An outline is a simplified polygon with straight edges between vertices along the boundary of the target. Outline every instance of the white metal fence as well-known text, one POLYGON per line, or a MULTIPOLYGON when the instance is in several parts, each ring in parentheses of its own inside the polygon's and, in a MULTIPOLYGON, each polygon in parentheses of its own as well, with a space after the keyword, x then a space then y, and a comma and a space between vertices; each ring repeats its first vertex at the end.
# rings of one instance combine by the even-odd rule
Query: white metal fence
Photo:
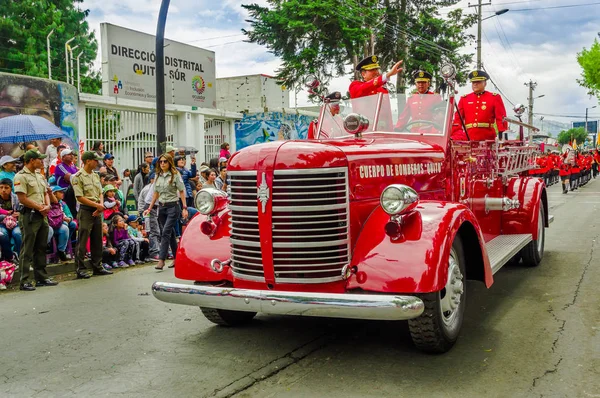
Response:
MULTIPOLYGON (((156 153, 156 113, 110 109, 94 107, 86 107, 86 127, 87 149, 91 149, 95 141, 101 141, 104 145, 104 152, 113 154, 115 158, 115 165, 120 172, 126 168, 135 170, 144 160, 144 154, 148 151, 156 153)), ((172 144, 174 135, 177 130, 177 116, 166 114, 166 127, 167 143, 172 144)))
POLYGON ((215 119, 205 120, 204 126, 205 132, 205 158, 208 163, 210 159, 218 157, 221 148, 221 144, 228 141, 229 131, 230 127, 228 121, 215 119))

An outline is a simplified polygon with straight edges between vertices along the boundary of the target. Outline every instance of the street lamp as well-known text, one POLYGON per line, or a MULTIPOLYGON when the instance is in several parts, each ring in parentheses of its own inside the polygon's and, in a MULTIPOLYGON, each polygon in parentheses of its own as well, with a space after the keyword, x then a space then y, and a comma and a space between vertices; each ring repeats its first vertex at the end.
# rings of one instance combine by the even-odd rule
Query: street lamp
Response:
POLYGON ((498 16, 506 13, 510 10, 508 9, 503 9, 501 10, 494 13, 494 14, 482 19, 482 21, 492 18, 496 16, 498 16))
POLYGON ((469 7, 478 7, 478 24, 477 47, 477 70, 481 70, 482 66, 481 57, 481 47, 482 25, 482 21, 500 15, 504 14, 510 10, 508 9, 503 9, 496 12, 494 14, 482 19, 482 5, 491 5, 491 3, 482 4, 482 0, 478 0, 478 4, 474 5, 469 5, 469 7))

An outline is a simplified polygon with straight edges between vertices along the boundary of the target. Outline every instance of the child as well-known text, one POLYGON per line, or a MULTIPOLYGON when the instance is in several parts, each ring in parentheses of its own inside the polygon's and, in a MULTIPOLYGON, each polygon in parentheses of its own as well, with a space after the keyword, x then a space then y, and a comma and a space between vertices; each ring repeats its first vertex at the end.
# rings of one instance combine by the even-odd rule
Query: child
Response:
POLYGON ((102 230, 103 234, 102 238, 103 246, 102 260, 103 266, 106 269, 118 268, 118 263, 117 261, 119 258, 117 251, 113 246, 112 241, 109 236, 109 228, 107 223, 102 223, 102 230))
POLYGON ((118 215, 122 217, 123 215, 120 211, 121 202, 115 198, 116 193, 117 189, 113 185, 109 184, 104 187, 103 191, 104 195, 104 205, 105 209, 103 213, 104 219, 109 222, 114 215, 118 215))
POLYGON ((115 215, 112 220, 110 231, 110 235, 112 239, 112 244, 117 248, 119 257, 118 266, 125 268, 131 265, 135 265, 135 250, 136 248, 135 243, 129 236, 125 221, 120 215, 115 215))
POLYGON ((55 203, 51 203, 51 208, 48 214, 48 223, 57 237, 57 252, 60 261, 64 262, 68 260, 66 253, 65 253, 68 243, 72 236, 76 228, 76 224, 72 220, 73 218, 69 209, 63 201, 65 188, 62 188, 58 186, 52 186, 52 192, 56 201, 55 203), (65 213, 65 207, 71 216, 69 218, 65 213))
POLYGON ((20 251, 22 241, 20 228, 17 224, 17 220, 19 215, 18 210, 19 204, 17 196, 12 192, 13 184, 9 178, 0 179, 0 237, 1 259, 10 262, 14 261, 15 254, 18 255, 20 251), (11 240, 14 241, 14 253, 12 245, 11 240))
POLYGON ((143 236, 139 229, 140 223, 141 218, 134 215, 130 215, 127 220, 129 237, 134 240, 136 244, 137 260, 136 262, 141 263, 146 262, 149 255, 149 239, 143 236))
POLYGON ((75 236, 75 232, 77 228, 77 224, 68 206, 64 201, 64 197, 65 193, 63 192, 67 189, 57 190, 54 194, 59 203, 62 207, 64 215, 64 223, 68 226, 69 230, 69 239, 73 240, 75 236))

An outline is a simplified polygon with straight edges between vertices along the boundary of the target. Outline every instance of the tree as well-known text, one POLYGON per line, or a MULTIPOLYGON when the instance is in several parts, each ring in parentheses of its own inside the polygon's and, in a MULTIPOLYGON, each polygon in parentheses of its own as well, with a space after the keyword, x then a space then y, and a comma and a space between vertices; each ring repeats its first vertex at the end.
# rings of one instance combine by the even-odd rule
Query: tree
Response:
POLYGON ((580 127, 578 128, 572 128, 568 130, 564 130, 559 133, 557 137, 558 143, 562 145, 567 144, 571 142, 576 141, 578 146, 583 144, 586 140, 588 135, 587 134, 584 127, 580 127))
POLYGON ((577 60, 582 69, 582 79, 577 79, 577 82, 582 86, 589 90, 589 94, 600 98, 600 44, 596 38, 593 44, 588 51, 585 47, 577 56, 577 60))
POLYGON ((407 83, 406 75, 421 66, 435 74, 444 61, 454 62, 459 71, 459 81, 465 81, 467 65, 472 61, 472 54, 459 54, 457 50, 472 41, 474 37, 463 32, 476 21, 475 15, 463 15, 461 8, 454 10, 443 19, 438 12, 439 8, 457 4, 457 0, 268 0, 269 7, 264 7, 257 4, 242 5, 250 14, 250 29, 242 31, 248 36, 248 41, 267 46, 271 52, 282 58, 283 64, 276 76, 287 86, 298 85, 307 74, 315 74, 325 83, 334 76, 348 75, 348 66, 357 64, 360 59, 371 54, 379 54, 381 67, 385 70, 401 58, 405 61, 405 74, 399 79, 398 92, 403 92, 407 83))
MULTIPOLYGON (((81 84, 83 92, 99 93, 101 88, 101 80, 98 72, 91 69, 92 63, 96 57, 98 45, 93 32, 89 32, 89 27, 86 19, 90 10, 80 10, 79 6, 84 0, 28 0, 26 1, 1 1, 0 7, 0 71, 39 77, 48 77, 46 38, 53 28, 54 32, 51 38, 51 54, 52 76, 54 80, 66 81, 65 72, 65 50, 64 43, 72 37, 76 37, 70 46, 79 46, 73 53, 74 59, 80 52, 84 52, 80 59, 81 71, 81 84)), ((76 69, 75 59, 73 65, 76 69)), ((74 76, 78 73, 75 69, 74 76)))

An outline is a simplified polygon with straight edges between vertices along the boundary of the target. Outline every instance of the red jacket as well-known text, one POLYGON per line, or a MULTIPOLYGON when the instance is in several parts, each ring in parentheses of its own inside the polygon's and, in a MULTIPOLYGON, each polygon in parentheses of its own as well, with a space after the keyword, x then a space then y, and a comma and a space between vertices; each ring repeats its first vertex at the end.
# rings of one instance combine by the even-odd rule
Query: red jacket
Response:
MULTIPOLYGON (((420 120, 424 120, 431 121, 433 117, 432 110, 433 107, 441 102, 441 97, 428 90, 428 92, 424 94, 416 93, 410 96, 403 111, 399 117, 395 127, 397 129, 402 129, 409 121, 420 120)), ((420 126, 415 126, 410 130, 418 129, 420 126)))
POLYGON ((349 93, 351 99, 363 97, 373 95, 379 93, 383 93, 387 94, 388 90, 384 87, 385 83, 383 79, 383 75, 376 78, 365 82, 356 80, 351 83, 349 87, 349 93))
POLYGON ((496 132, 494 128, 495 123, 499 133, 508 129, 507 123, 503 119, 506 115, 506 111, 501 96, 496 93, 492 93, 487 90, 479 94, 471 93, 461 97, 458 104, 458 110, 455 114, 452 133, 452 138, 456 140, 466 140, 467 136, 464 132, 459 113, 462 115, 470 139, 475 141, 486 140, 494 140, 496 137, 496 132))

